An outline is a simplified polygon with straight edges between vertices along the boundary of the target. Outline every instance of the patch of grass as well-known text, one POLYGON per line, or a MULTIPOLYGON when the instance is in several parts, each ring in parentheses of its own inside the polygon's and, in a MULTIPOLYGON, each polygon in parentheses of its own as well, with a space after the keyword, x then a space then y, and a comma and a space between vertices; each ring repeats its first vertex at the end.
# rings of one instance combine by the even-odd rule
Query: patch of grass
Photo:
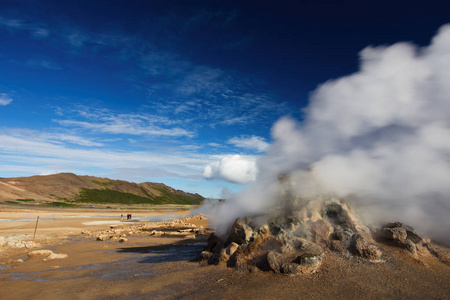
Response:
POLYGON ((154 197, 156 198, 154 199, 165 204, 174 204, 195 205, 200 205, 204 198, 194 197, 187 194, 178 194, 170 192, 167 190, 163 188, 155 188, 162 193, 160 194, 162 195, 154 197))
POLYGON ((52 206, 63 207, 77 207, 78 205, 68 203, 60 202, 48 202, 47 204, 52 206))
POLYGON ((14 204, 19 204, 19 202, 7 200, 8 201, 4 201, 7 203, 14 204))
POLYGON ((152 197, 144 188, 140 187, 141 192, 145 194, 148 198, 152 198, 152 197))
POLYGON ((148 197, 145 197, 129 193, 106 189, 91 189, 81 188, 78 197, 76 198, 76 202, 89 203, 118 204, 154 204, 152 205, 161 204, 180 204, 187 205, 192 204, 196 205, 201 203, 203 199, 187 195, 173 193, 163 188, 156 188, 161 192, 161 196, 151 196, 148 192, 143 189, 140 190, 148 197))
POLYGON ((81 188, 78 196, 75 202, 92 203, 109 203, 132 204, 157 204, 152 199, 144 197, 129 193, 121 192, 113 190, 105 189, 89 189, 81 188))
POLYGON ((107 182, 101 182, 96 180, 92 180, 92 182, 96 184, 101 186, 108 187, 112 185, 119 185, 123 183, 123 181, 119 180, 114 180, 107 182))
POLYGON ((25 202, 33 202, 37 200, 33 199, 16 199, 16 201, 25 202))

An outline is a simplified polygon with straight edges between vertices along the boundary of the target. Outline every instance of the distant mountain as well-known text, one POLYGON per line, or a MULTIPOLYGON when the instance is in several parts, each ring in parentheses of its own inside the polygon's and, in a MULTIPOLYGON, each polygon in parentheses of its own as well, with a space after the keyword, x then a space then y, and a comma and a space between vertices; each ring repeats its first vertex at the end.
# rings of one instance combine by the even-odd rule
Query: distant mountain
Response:
POLYGON ((22 202, 35 203, 44 203, 48 202, 72 204, 82 203, 119 204, 181 204, 185 205, 194 204, 199 204, 205 199, 201 195, 184 192, 160 183, 145 182, 140 184, 119 180, 89 176, 79 176, 72 173, 61 173, 52 175, 9 178, 0 178, 0 202, 18 203, 22 202))

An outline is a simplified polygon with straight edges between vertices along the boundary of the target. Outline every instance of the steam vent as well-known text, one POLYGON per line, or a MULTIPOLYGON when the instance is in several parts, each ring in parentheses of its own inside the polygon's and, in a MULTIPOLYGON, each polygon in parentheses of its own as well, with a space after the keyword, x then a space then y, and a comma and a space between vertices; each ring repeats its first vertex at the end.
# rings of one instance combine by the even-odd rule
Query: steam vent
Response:
POLYGON ((371 226, 370 228, 360 221, 349 203, 335 198, 323 199, 308 199, 293 196, 288 185, 283 184, 279 209, 270 216, 260 216, 237 218, 226 236, 220 237, 214 233, 209 237, 207 246, 200 256, 201 262, 211 264, 220 264, 252 272, 265 271, 283 274, 297 275, 314 273, 319 270, 328 253, 334 253, 346 258, 356 258, 368 260, 375 262, 382 262, 384 254, 376 242, 399 246, 416 258, 420 259, 419 255, 433 255, 446 264, 450 264, 449 257, 430 244, 429 239, 423 239, 410 227, 398 222, 386 224, 380 227, 371 226))

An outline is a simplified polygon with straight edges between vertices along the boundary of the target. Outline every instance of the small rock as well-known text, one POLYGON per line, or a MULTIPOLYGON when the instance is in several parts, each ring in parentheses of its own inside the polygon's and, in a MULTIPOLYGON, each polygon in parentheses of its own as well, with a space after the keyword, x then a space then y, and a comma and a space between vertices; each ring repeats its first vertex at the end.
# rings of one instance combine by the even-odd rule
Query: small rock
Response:
POLYGON ((62 259, 67 258, 68 256, 67 254, 59 253, 61 254, 53 253, 51 254, 45 259, 44 260, 62 259))
POLYGON ((213 253, 209 251, 202 251, 199 256, 199 260, 203 261, 207 261, 212 257, 213 253))
POLYGON ((119 241, 120 242, 122 243, 128 241, 126 238, 120 238, 119 241))
POLYGON ((196 239, 196 236, 194 235, 188 235, 184 237, 185 241, 187 239, 196 239))
POLYGON ((226 248, 226 254, 229 256, 233 255, 235 252, 239 247, 239 245, 237 243, 233 242, 226 248))
POLYGON ((0 247, 4 247, 2 246, 6 245, 7 241, 6 243, 6 238, 2 236, 0 236, 0 247))
POLYGON ((200 235, 204 235, 206 232, 205 228, 202 226, 201 225, 198 229, 197 234, 200 235))
POLYGON ((29 258, 43 257, 47 257, 53 254, 54 253, 50 250, 36 250, 31 252, 30 252, 27 254, 29 258))
POLYGON ((105 235, 102 235, 98 236, 96 240, 100 241, 104 241, 106 238, 106 236, 105 235))

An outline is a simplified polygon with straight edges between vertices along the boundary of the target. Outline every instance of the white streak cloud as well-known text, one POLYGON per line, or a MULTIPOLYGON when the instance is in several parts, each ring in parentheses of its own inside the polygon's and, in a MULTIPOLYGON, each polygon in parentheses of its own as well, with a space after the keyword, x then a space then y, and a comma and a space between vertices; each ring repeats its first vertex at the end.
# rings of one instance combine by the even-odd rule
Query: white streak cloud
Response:
POLYGON ((12 98, 10 98, 7 94, 3 93, 1 93, 0 96, 0 105, 5 106, 9 104, 13 101, 12 98))
POLYGON ((251 150, 255 150, 258 152, 264 152, 268 148, 270 144, 266 142, 264 138, 257 136, 252 135, 254 136, 248 136, 234 137, 228 140, 227 143, 231 144, 237 147, 251 150))

